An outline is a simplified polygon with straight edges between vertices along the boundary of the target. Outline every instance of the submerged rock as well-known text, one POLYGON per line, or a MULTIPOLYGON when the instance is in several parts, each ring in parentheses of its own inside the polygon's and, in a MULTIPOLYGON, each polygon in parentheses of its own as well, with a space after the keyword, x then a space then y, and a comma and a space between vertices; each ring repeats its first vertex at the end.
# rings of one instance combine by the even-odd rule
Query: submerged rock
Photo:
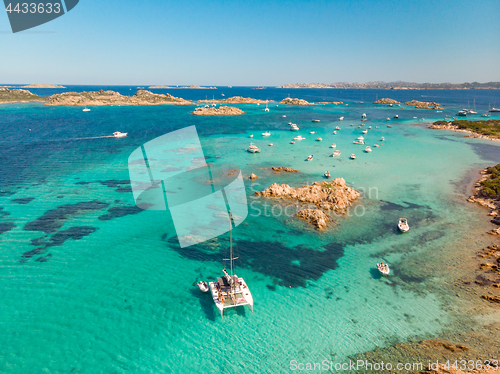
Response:
POLYGON ((298 217, 308 220, 311 223, 318 229, 322 229, 326 227, 328 222, 330 222, 330 217, 320 209, 309 209, 305 208, 307 209, 301 209, 297 214, 298 217))
POLYGON ((298 170, 287 167, 279 166, 281 167, 274 167, 270 168, 275 172, 278 173, 283 171, 284 172, 298 172, 298 170))

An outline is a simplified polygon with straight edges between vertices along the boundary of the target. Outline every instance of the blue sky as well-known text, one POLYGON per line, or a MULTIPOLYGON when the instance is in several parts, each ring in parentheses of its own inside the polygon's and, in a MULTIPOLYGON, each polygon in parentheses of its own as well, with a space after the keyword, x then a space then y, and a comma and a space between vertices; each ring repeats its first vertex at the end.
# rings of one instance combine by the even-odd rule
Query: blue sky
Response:
POLYGON ((500 81, 500 2, 496 0, 474 2, 461 0, 447 1, 406 1, 402 0, 360 1, 244 1, 152 0, 148 1, 80 0, 79 4, 69 13, 49 23, 21 33, 12 34, 6 12, 0 10, 0 83, 123 84, 272 85, 301 82, 316 82, 329 83, 341 81, 355 82, 400 80, 422 82, 500 81))

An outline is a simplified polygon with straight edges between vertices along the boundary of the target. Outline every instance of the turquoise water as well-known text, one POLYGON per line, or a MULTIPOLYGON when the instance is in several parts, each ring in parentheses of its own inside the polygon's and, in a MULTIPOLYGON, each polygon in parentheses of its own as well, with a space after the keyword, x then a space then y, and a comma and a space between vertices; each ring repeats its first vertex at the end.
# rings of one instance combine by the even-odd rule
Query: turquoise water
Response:
MULTIPOLYGON (((85 114, 78 108, 48 108, 35 104, 0 106, 2 132, 0 176, 0 306, 0 372, 16 373, 119 372, 169 373, 194 372, 272 373, 289 371, 290 361, 319 362, 325 359, 342 362, 352 355, 410 339, 437 337, 445 329, 459 330, 464 317, 448 303, 452 296, 445 273, 433 274, 430 260, 453 258, 452 246, 480 228, 485 212, 464 201, 463 179, 468 172, 500 161, 500 143, 464 138, 462 134, 426 129, 421 119, 438 113, 397 108, 400 120, 385 121, 396 109, 349 101, 349 106, 275 107, 267 114, 257 105, 240 105, 248 114, 235 117, 191 117, 191 107, 102 107, 85 114), (209 295, 201 293, 194 283, 220 276, 228 244, 228 235, 203 245, 180 249, 169 212, 137 210, 128 183, 127 157, 138 146, 166 132, 196 124, 208 162, 229 162, 238 165, 246 176, 253 172, 260 177, 255 182, 245 180, 250 207, 248 219, 234 230, 238 272, 249 283, 255 302, 255 313, 247 309, 229 310, 221 319, 209 295), (345 216, 336 218, 338 223, 321 232, 283 212, 284 204, 254 197, 253 193, 275 182, 297 186, 321 180, 325 169, 365 194, 345 216), (360 133, 360 113, 369 114, 364 127, 374 127, 365 137, 366 145, 381 144, 369 154, 352 142, 360 133), (382 259, 392 265, 391 277, 381 279, 373 266, 382 259), (394 224, 403 216, 408 218, 412 229, 407 235, 398 234, 394 224), (300 170, 297 174, 272 174, 270 166, 288 166, 300 170), (103 138, 81 139, 108 135, 115 131, 130 132, 126 139, 103 138), (245 151, 251 140, 263 150, 260 154, 250 154, 245 151), (332 142, 342 153, 341 158, 330 158, 332 142), (289 132, 287 122, 297 123, 301 131, 289 132), (299 133, 307 139, 291 145, 290 140, 299 133), (272 135, 263 139, 260 134, 268 129, 272 135), (309 154, 315 155, 312 163, 304 160, 309 154), (342 128, 336 136, 332 133, 336 125, 342 128), (347 159, 354 152, 357 160, 347 159)), ((451 106, 446 109, 451 113, 458 109, 451 106)))

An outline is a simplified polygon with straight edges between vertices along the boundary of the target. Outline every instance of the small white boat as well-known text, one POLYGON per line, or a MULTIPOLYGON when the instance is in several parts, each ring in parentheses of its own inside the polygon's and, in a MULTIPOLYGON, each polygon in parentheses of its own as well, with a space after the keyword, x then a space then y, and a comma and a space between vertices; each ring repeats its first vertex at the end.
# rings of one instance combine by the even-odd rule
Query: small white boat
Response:
POLYGON ((201 281, 197 283, 197 285, 202 292, 208 292, 209 288, 208 283, 205 281, 201 281))
POLYGON ((315 134, 315 131, 310 131, 310 134, 315 134))
POLYGON ((336 126, 336 130, 340 130, 342 129, 338 126, 336 126))
POLYGON ((333 134, 336 135, 337 133, 337 131, 333 131, 333 134))
POLYGON ((321 141, 324 140, 320 137, 319 137, 315 140, 317 141, 321 141))
POLYGON ((312 119, 312 122, 320 122, 320 120, 318 119, 312 119))
POLYGON ((350 159, 354 160, 355 158, 356 160, 356 155, 355 154, 351 154, 350 159))
POLYGON ((364 140, 364 137, 362 136, 360 136, 356 139, 359 140, 364 140))
POLYGON ((390 271, 389 267, 388 265, 381 262, 381 264, 378 264, 377 262, 377 268, 380 273, 384 275, 389 275, 390 271))
POLYGON ((414 115, 413 119, 417 119, 416 115, 415 117, 414 115))
POLYGON ((500 112, 500 109, 494 107, 490 109, 489 112, 500 112))
POLYGON ((300 135, 296 137, 295 136, 294 140, 304 140, 305 138, 300 135))
POLYGON ((330 178, 331 176, 329 172, 330 171, 326 171, 324 174, 325 179, 326 178, 330 178))
POLYGON ((332 148, 336 148, 336 144, 334 143, 329 147, 332 148))
POLYGON ((266 132, 262 133, 262 136, 269 136, 272 134, 269 132, 266 132))
POLYGON ((286 118, 286 115, 281 116, 284 118, 286 118))
POLYGON ((362 131, 363 134, 367 134, 368 133, 368 129, 367 131, 366 129, 362 131))
POLYGON ((250 143, 249 148, 246 150, 250 153, 260 153, 261 151, 254 143, 250 143))
POLYGON ((374 144, 374 147, 379 147, 379 145, 378 144, 374 144))
POLYGON ((366 119, 367 116, 364 112, 361 117, 362 119, 366 119))
POLYGON ((385 119, 388 121, 390 121, 390 118, 388 117, 385 119))
POLYGON ((467 112, 466 110, 462 110, 460 111, 455 115, 458 116, 467 116, 467 112))
POLYGON ((332 157, 340 156, 341 154, 342 153, 338 150, 337 150, 333 152, 332 157))
POLYGON ((394 118, 397 119, 400 117, 397 115, 395 115, 394 118))
POLYGON ((366 143, 362 140, 356 140, 352 142, 355 144, 363 145, 366 143))
POLYGON ((340 117, 339 119, 340 121, 344 120, 344 117, 340 117))
POLYGON ((116 138, 122 138, 126 137, 128 133, 124 133, 117 131, 118 132, 114 132, 113 135, 116 138))
POLYGON ((273 143, 269 143, 269 146, 273 146, 273 143))
POLYGON ((291 122, 289 122, 288 125, 290 125, 290 126, 294 124, 291 122))
POLYGON ((290 144, 295 144, 295 142, 293 141, 291 141, 290 144))
POLYGON ((265 112, 269 112, 269 108, 266 107, 264 110, 265 112))
POLYGON ((381 141, 385 141, 385 137, 381 137, 380 141, 381 139, 381 141))
POLYGON ((307 161, 309 161, 313 160, 313 155, 309 155, 307 158, 307 161))
POLYGON ((91 110, 88 108, 86 106, 83 110, 83 112, 88 112, 91 110))
POLYGON ((387 125, 388 128, 392 128, 392 125, 387 125))
POLYGON ((406 218, 400 218, 399 222, 398 223, 398 229, 402 232, 404 233, 409 231, 409 226, 408 222, 406 218))
POLYGON ((358 128, 361 128, 361 126, 358 126, 358 128))
POLYGON ((253 134, 252 134, 248 136, 251 138, 253 138, 253 134))
POLYGON ((295 124, 292 124, 290 130, 293 131, 299 131, 299 127, 295 124))
POLYGON ((379 126, 376 126, 376 129, 379 129, 379 126))
POLYGON ((372 126, 369 126, 368 129, 372 129, 372 126))
POLYGON ((367 153, 372 152, 372 150, 370 146, 367 146, 364 151, 367 153))

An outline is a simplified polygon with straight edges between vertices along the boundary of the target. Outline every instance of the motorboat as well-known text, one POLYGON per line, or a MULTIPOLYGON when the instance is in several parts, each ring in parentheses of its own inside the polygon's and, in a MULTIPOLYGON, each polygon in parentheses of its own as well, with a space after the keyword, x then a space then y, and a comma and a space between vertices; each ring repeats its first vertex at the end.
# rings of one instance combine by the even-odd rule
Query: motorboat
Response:
POLYGON ((351 154, 350 159, 354 160, 355 158, 356 160, 356 155, 355 154, 351 154))
POLYGON ((122 138, 127 137, 128 133, 123 133, 118 131, 113 133, 113 137, 118 138, 122 138))
POLYGON ((292 124, 290 130, 293 131, 298 131, 299 129, 299 128, 296 124, 292 124))
POLYGON ((250 143, 249 148, 246 150, 250 153, 260 153, 261 151, 254 143, 250 143))
POLYGON ((456 116, 460 116, 464 117, 462 116, 467 116, 467 111, 465 110, 461 110, 457 112, 456 116))
POLYGON ((388 265, 381 262, 379 265, 377 262, 377 268, 379 272, 383 275, 389 275, 390 271, 390 269, 388 265))
POLYGON ((400 117, 397 115, 395 115, 394 118, 397 119, 400 117))
POLYGON ((315 140, 317 141, 321 141, 324 140, 320 137, 319 137, 315 140))
POLYGON ((385 141, 385 137, 381 137, 380 141, 381 139, 381 141, 385 141))
POLYGON ((337 131, 333 131, 333 134, 336 135, 337 133, 337 131))
POLYGON ((307 161, 309 161, 313 160, 313 155, 309 155, 307 158, 307 161))
POLYGON ((324 174, 325 179, 326 178, 330 178, 331 176, 329 172, 330 171, 326 171, 324 174))
POLYGON ((366 143, 362 140, 356 140, 352 142, 355 144, 363 145, 366 143))
POLYGON ((372 152, 372 150, 370 146, 367 146, 364 151, 367 153, 372 152))
POLYGON ((320 120, 318 119, 312 119, 312 122, 320 122, 320 120))
POLYGON ((294 140, 304 140, 305 138, 300 135, 296 137, 295 136, 294 140))
POLYGON ((500 109, 496 108, 492 108, 488 111, 491 112, 500 112, 500 109))
POLYGON ((315 134, 315 131, 310 131, 310 134, 315 134))
POLYGON ((207 282, 205 281, 201 281, 197 283, 197 285, 202 292, 208 292, 209 290, 209 286, 207 282))
POLYGON ((290 126, 294 124, 291 122, 289 122, 288 125, 290 125, 290 126))
POLYGON ((362 119, 366 119, 367 116, 364 112, 361 117, 362 119))
POLYGON ((342 129, 338 126, 336 126, 336 130, 340 130, 342 129))
POLYGON ((358 126, 358 128, 361 128, 361 126, 358 126))
POLYGON ((336 148, 336 144, 334 143, 329 147, 332 148, 336 148))
POLYGON ((398 224, 398 229, 402 232, 404 233, 409 231, 409 226, 408 222, 406 218, 400 218, 398 224))
POLYGON ((295 144, 295 142, 293 141, 291 141, 290 144, 295 144))
POLYGON ((273 146, 273 143, 269 143, 269 146, 273 146))
POLYGON ((379 147, 379 145, 378 144, 374 144, 374 147, 379 147))
POLYGON ((269 132, 266 132, 262 133, 262 136, 269 136, 272 134, 269 132))
POLYGON ((342 153, 338 150, 337 150, 333 152, 332 157, 340 156, 341 154, 342 153))
POLYGON ((364 140, 364 137, 362 136, 360 136, 356 139, 359 140, 364 140))
POLYGON ((340 117, 339 120, 340 121, 344 120, 344 117, 340 117))
POLYGON ((368 133, 368 129, 367 131, 366 129, 362 131, 363 134, 367 134, 368 133))
POLYGON ((372 129, 372 126, 369 126, 368 129, 372 129))
POLYGON ((385 119, 388 121, 390 121, 390 118, 388 117, 385 119))
POLYGON ((88 112, 91 110, 88 108, 86 106, 83 110, 83 112, 88 112))
POLYGON ((388 128, 392 128, 392 125, 387 125, 388 128))
POLYGON ((281 116, 284 118, 286 118, 286 115, 281 116))

